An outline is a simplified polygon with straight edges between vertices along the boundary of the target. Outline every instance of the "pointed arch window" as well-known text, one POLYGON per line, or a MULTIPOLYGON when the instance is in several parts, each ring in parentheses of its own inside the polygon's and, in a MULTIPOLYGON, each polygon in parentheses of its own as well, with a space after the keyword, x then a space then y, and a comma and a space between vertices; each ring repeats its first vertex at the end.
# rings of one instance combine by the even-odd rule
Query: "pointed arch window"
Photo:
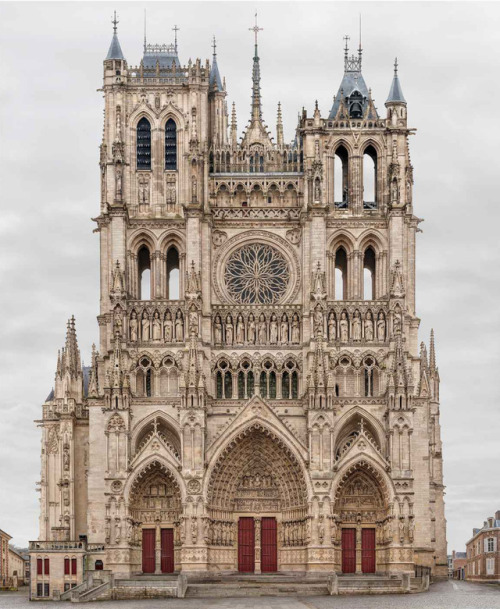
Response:
POLYGON ((172 246, 169 249, 167 253, 166 263, 167 269, 167 300, 178 300, 180 292, 180 275, 179 254, 177 248, 172 246))
POLYGON ((363 265, 363 292, 365 300, 374 300, 376 297, 376 258, 375 253, 372 247, 368 247, 364 252, 363 265))
POLYGON ((144 246, 139 250, 137 259, 138 263, 138 280, 139 293, 138 295, 140 300, 151 300, 151 261, 149 249, 145 246, 144 246))
POLYGON ((165 170, 177 170, 177 126, 174 120, 171 118, 167 120, 165 127, 165 170))
POLYGON ((377 209, 377 154, 375 148, 370 145, 365 150, 363 154, 363 209, 368 210, 377 209))
POLYGON ((341 145, 336 149, 334 159, 334 195, 335 207, 338 209, 347 209, 348 207, 349 192, 348 173, 348 153, 345 147, 341 145))
POLYGON ((151 129, 150 122, 143 116, 138 123, 136 133, 136 154, 137 170, 151 170, 151 129))
POLYGON ((347 255, 345 250, 343 247, 339 247, 335 254, 335 300, 347 300, 347 295, 347 255))

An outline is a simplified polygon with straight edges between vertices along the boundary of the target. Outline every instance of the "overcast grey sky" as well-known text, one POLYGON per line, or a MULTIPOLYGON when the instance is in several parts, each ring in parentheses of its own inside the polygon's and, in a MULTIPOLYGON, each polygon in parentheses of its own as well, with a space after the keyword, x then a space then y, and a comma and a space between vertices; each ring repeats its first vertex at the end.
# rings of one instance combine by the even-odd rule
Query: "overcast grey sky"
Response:
POLYGON ((435 328, 441 383, 441 409, 449 550, 462 550, 473 529, 500 508, 500 429, 498 380, 500 375, 499 247, 498 155, 500 80, 500 6, 496 3, 271 2, 51 3, 0 3, 0 185, 0 526, 22 545, 38 535, 38 497, 34 486, 39 477, 40 432, 32 421, 41 416, 41 406, 53 383, 57 351, 64 343, 66 318, 75 313, 82 357, 89 362, 91 343, 97 341, 98 285, 98 236, 92 233, 99 205, 98 147, 102 130, 102 100, 100 92, 103 60, 111 40, 111 14, 115 7, 119 14, 119 40, 130 66, 139 64, 143 37, 143 9, 148 8, 148 42, 172 42, 172 26, 178 23, 180 60, 210 57, 212 35, 217 35, 219 71, 227 78, 228 102, 236 101, 239 131, 247 123, 250 106, 252 33, 255 5, 259 12, 263 107, 265 120, 274 132, 277 102, 282 102, 287 140, 292 137, 298 111, 304 106, 311 112, 316 98, 323 115, 327 114, 343 74, 342 36, 349 34, 357 45, 358 13, 363 15, 364 76, 382 115, 391 80, 394 57, 398 55, 401 84, 408 103, 409 124, 419 130, 411 140, 411 156, 415 171, 415 214, 425 219, 417 241, 417 311, 421 319, 421 338, 427 341, 431 326, 435 328))

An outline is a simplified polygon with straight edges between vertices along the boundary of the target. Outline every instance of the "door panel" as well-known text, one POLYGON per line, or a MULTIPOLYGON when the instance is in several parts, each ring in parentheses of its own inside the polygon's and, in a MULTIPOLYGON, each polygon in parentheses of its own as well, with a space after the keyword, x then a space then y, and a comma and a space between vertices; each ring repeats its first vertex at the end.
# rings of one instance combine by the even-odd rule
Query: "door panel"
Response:
POLYGON ((375 573, 376 569, 375 550, 375 529, 372 528, 368 529, 362 529, 362 573, 375 573))
POLYGON ((347 529, 342 529, 342 573, 356 573, 356 529, 352 528, 347 529))
POLYGON ((250 517, 243 517, 239 519, 238 526, 238 572, 254 572, 255 566, 255 540, 254 519, 250 517))
POLYGON ((156 533, 155 529, 143 529, 142 534, 142 569, 144 573, 155 573, 155 537, 156 533))
POLYGON ((261 523, 261 572, 277 572, 277 525, 276 518, 272 517, 263 517, 261 523))
POLYGON ((161 573, 174 573, 174 544, 173 529, 161 529, 161 573))

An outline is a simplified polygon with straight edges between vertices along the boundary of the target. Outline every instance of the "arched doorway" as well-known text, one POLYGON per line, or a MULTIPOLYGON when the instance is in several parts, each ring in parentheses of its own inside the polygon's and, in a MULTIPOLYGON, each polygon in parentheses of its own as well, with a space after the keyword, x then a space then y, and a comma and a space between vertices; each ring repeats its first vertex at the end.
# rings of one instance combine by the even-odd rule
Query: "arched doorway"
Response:
POLYGON ((256 424, 238 436, 220 456, 211 473, 208 488, 208 546, 218 567, 243 572, 261 573, 282 570, 300 570, 305 568, 305 550, 308 534, 308 522, 307 487, 302 468, 292 451, 279 439, 260 424, 256 424))
POLYGON ((159 461, 154 460, 139 472, 133 483, 130 493, 129 508, 131 517, 141 529, 140 537, 142 549, 142 573, 170 573, 175 571, 179 562, 178 551, 180 547, 180 519, 182 508, 181 495, 179 487, 173 475, 165 465, 159 461))
POLYGON ((388 491, 382 473, 367 461, 361 460, 347 469, 342 475, 334 493, 333 504, 333 520, 335 533, 332 537, 336 548, 336 568, 343 573, 373 573, 387 570, 387 548, 392 540, 392 522, 388 491))

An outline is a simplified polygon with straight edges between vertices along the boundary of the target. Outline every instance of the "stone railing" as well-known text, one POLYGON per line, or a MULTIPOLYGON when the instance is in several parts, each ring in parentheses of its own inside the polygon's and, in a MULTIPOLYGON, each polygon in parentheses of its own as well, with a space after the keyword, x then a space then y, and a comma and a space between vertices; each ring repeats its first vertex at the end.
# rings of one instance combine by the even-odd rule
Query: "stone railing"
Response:
POLYGON ((233 220, 256 219, 271 219, 293 221, 297 221, 300 219, 301 207, 236 207, 232 208, 228 207, 223 208, 212 208, 212 214, 215 220, 233 220))
POLYGON ((29 548, 30 552, 70 551, 79 550, 86 551, 87 547, 87 543, 83 541, 29 541, 29 548))

